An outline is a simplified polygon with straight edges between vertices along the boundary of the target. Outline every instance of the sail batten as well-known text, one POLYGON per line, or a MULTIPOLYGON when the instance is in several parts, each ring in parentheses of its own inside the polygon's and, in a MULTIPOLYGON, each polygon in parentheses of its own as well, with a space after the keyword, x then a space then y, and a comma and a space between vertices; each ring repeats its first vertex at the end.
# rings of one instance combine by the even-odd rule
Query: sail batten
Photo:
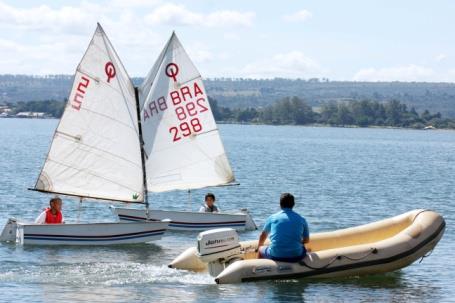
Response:
POLYGON ((210 106, 203 82, 199 72, 192 62, 174 32, 173 33, 140 88, 140 99, 141 119, 145 151, 148 156, 145 167, 147 174, 147 190, 151 192, 160 192, 174 190, 187 190, 227 184, 234 182, 235 178, 226 155, 210 106))
POLYGON ((132 83, 122 63, 101 27, 99 24, 83 57, 76 70, 72 89, 65 110, 57 128, 46 160, 35 186, 35 190, 96 199, 142 203, 144 195, 140 147, 138 132, 138 121, 136 115, 136 102, 132 83))

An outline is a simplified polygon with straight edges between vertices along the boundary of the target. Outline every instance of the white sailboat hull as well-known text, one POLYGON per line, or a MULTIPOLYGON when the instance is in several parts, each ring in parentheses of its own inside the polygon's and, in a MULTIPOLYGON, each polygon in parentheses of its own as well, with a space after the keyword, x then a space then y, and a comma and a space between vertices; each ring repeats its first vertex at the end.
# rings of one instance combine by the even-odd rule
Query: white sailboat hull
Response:
MULTIPOLYGON (((170 219, 169 230, 192 231, 199 231, 217 228, 226 227, 232 228, 241 231, 258 229, 250 214, 246 210, 235 214, 229 213, 208 213, 184 211, 149 210, 149 220, 158 221, 166 219, 170 219)), ((115 215, 119 217, 120 221, 128 222, 146 221, 146 214, 145 210, 124 208, 111 207, 115 215)))
POLYGON ((40 224, 16 222, 16 219, 10 219, 3 230, 0 240, 14 242, 21 245, 81 245, 85 246, 90 245, 108 245, 129 244, 142 243, 159 240, 167 229, 169 222, 143 222, 125 223, 119 222, 115 223, 87 223, 65 224, 40 224))

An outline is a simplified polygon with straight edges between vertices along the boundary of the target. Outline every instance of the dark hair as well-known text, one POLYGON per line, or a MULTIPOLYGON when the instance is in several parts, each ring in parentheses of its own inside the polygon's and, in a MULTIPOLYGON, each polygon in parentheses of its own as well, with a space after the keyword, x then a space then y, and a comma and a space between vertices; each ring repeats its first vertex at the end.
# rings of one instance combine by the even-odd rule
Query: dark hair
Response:
POLYGON ((205 196, 205 202, 209 197, 212 198, 215 202, 216 199, 214 194, 212 193, 207 193, 205 196))
POLYGON ((295 204, 294 197, 292 194, 288 193, 282 193, 280 197, 280 204, 281 208, 288 208, 292 209, 293 208, 295 204))
POLYGON ((57 197, 54 197, 50 199, 49 204, 51 205, 53 202, 62 201, 61 198, 57 197))

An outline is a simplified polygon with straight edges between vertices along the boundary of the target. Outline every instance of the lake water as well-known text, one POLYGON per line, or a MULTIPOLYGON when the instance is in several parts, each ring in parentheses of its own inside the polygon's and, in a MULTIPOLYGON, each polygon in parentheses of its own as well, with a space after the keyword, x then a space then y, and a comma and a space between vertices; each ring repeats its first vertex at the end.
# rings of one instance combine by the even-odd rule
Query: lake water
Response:
MULTIPOLYGON (((395 301, 430 302, 455 300, 455 237, 451 229, 455 222, 455 131, 426 131, 391 129, 356 129, 271 126, 220 125, 221 136, 240 186, 210 189, 217 195, 219 206, 224 210, 248 207, 257 223, 262 226, 267 216, 279 210, 279 193, 286 191, 294 193, 297 199, 296 210, 307 218, 312 232, 343 228, 389 217, 417 208, 431 208, 442 214, 447 222, 446 233, 430 257, 400 271, 383 275, 332 280, 303 280, 271 281, 233 285, 216 285, 209 275, 168 269, 167 264, 185 248, 195 245, 196 233, 180 233, 168 232, 164 238, 151 244, 117 247, 47 247, 0 244, 0 301, 47 302, 83 301, 98 302, 178 302, 243 302, 358 301, 395 301)), ((9 216, 32 221, 48 203, 48 196, 25 190, 33 185, 46 155, 57 120, 32 120, 0 119, 0 224, 2 228, 9 216)), ((186 209, 190 207, 187 194, 182 191, 150 196, 154 207, 172 209, 186 209)), ((81 217, 83 221, 109 221, 114 219, 108 208, 108 203, 87 203, 82 206, 81 217)), ((67 221, 76 221, 78 201, 64 198, 64 213, 67 221)), ((193 192, 193 209, 198 208, 206 190, 193 192)), ((257 238, 259 231, 241 233, 241 240, 257 238)))

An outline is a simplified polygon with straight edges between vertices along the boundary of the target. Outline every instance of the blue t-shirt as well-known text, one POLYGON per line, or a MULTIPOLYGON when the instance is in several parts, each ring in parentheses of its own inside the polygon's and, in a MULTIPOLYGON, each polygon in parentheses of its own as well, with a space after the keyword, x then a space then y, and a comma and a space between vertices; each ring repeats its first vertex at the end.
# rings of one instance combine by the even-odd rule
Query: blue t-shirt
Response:
POLYGON ((303 250, 302 239, 309 237, 309 230, 308 225, 305 219, 297 213, 288 208, 284 208, 279 212, 270 216, 266 221, 263 231, 267 233, 271 242, 270 247, 270 253, 273 257, 284 258, 288 258, 297 257, 303 255, 303 250))

